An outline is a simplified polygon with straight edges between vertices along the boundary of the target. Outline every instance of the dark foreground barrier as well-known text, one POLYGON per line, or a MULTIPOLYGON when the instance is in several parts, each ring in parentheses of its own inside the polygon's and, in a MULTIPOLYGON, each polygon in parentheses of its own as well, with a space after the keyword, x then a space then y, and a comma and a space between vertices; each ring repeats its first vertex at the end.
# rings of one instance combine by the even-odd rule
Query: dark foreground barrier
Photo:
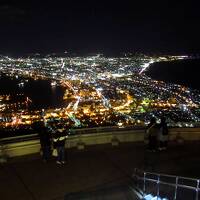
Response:
POLYGON ((135 180, 136 186, 141 192, 142 190, 143 197, 145 200, 145 196, 152 195, 152 196, 156 196, 161 199, 186 200, 196 200, 200 199, 200 196, 199 179, 195 179, 191 178, 176 176, 171 175, 154 173, 142 171, 137 169, 135 169, 135 174, 134 172, 133 177, 135 180))

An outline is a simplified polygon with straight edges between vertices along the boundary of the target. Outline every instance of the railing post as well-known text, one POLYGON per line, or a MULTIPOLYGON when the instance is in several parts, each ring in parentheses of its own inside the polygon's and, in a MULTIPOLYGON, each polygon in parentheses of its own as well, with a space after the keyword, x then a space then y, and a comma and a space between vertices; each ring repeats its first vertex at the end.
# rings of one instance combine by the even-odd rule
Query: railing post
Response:
POLYGON ((146 185, 145 186, 146 182, 146 172, 144 172, 144 176, 143 180, 144 178, 143 185, 143 197, 145 195, 146 185))
POLYGON ((177 196, 177 192, 178 184, 178 179, 179 179, 177 175, 176 179, 176 183, 174 196, 174 200, 176 200, 177 196))
POLYGON ((157 199, 158 199, 160 192, 160 175, 158 175, 157 184, 157 199))
POLYGON ((199 188, 199 178, 197 181, 196 194, 196 200, 198 200, 198 196, 199 188))

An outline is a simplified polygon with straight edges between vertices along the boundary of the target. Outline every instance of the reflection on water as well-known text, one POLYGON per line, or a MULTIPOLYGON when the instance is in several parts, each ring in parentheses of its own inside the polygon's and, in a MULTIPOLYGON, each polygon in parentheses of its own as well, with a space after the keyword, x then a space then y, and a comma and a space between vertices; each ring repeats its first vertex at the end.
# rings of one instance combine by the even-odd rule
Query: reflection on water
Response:
POLYGON ((64 89, 60 86, 51 86, 51 81, 45 80, 34 80, 30 79, 26 80, 18 77, 8 77, 4 75, 1 75, 0 80, 0 95, 9 94, 13 94, 13 95, 22 93, 30 98, 31 98, 32 102, 30 109, 34 109, 51 108, 60 107, 64 105, 63 99, 64 89))

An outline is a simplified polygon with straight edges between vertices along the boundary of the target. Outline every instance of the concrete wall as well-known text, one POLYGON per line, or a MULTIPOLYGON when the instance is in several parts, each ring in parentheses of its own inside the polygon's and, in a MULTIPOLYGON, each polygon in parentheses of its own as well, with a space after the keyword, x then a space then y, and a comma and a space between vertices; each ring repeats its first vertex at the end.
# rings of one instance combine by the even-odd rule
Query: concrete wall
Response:
MULTIPOLYGON (((122 131, 109 132, 105 132, 89 134, 70 136, 67 140, 66 144, 66 148, 72 148, 74 147, 79 149, 83 149, 88 146, 91 145, 110 144, 114 146, 116 146, 121 143, 128 142, 142 142, 144 137, 144 130, 129 130, 127 131, 122 129, 122 131)), ((36 153, 39 153, 40 149, 40 147, 39 140, 32 140, 28 141, 24 141, 3 145, 0 148, 0 158, 4 155, 11 157, 19 156, 36 153)), ((200 128, 172 128, 169 132, 169 139, 178 143, 184 143, 184 141, 189 141, 200 140, 200 128)))
POLYGON ((171 142, 173 140, 177 140, 175 141, 182 139, 180 140, 187 141, 195 141, 200 140, 200 128, 171 128, 169 133, 171 142))

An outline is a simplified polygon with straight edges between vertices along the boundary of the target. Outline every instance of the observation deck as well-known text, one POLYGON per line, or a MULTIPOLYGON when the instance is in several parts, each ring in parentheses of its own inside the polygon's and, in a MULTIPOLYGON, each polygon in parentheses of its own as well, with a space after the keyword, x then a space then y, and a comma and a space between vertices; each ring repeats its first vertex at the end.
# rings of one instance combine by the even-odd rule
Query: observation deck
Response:
POLYGON ((13 143, 7 139, 2 140, 1 143, 8 158, 7 162, 0 164, 0 198, 4 200, 16 199, 25 200, 63 200, 69 197, 72 199, 84 199, 80 195, 90 195, 91 199, 97 199, 96 194, 101 195, 98 199, 106 199, 106 194, 111 195, 108 199, 139 199, 135 192, 131 192, 130 181, 132 184, 132 177, 135 168, 155 173, 169 174, 177 176, 196 178, 200 178, 200 159, 199 154, 200 150, 199 129, 171 129, 169 146, 166 151, 152 153, 145 150, 143 142, 143 129, 131 130, 122 130, 115 132, 113 128, 113 131, 83 134, 71 136, 71 139, 67 141, 66 145, 67 157, 67 164, 62 166, 56 164, 54 157, 48 163, 43 163, 38 151, 39 147, 38 140, 35 135, 24 138, 15 138, 13 143), (25 152, 20 154, 20 151, 25 152))
POLYGON ((1 147, 0 155, 2 160, 5 156, 7 162, 0 164, 0 195, 3 200, 17 199, 24 200, 51 200, 96 199, 139 199, 144 198, 136 193, 133 178, 134 169, 137 168, 149 172, 196 178, 200 178, 200 161, 199 157, 200 147, 200 130, 197 128, 177 128, 170 129, 170 140, 168 150, 154 153, 146 151, 143 141, 144 133, 144 129, 117 129, 110 127, 104 129, 82 130, 77 130, 76 134, 72 134, 66 142, 67 160, 67 164, 61 166, 57 165, 53 157, 48 163, 43 163, 39 153, 40 146, 37 134, 12 138, 5 138, 0 141, 1 147))

